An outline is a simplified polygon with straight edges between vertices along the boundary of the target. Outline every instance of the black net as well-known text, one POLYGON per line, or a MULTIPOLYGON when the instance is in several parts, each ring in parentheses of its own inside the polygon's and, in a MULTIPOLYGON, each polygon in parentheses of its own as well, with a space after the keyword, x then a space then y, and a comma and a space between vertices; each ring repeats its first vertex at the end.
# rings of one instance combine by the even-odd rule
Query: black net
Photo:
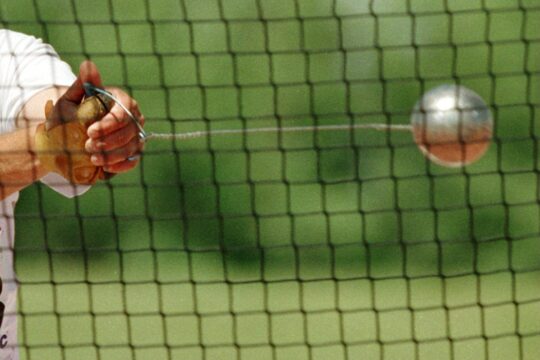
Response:
POLYGON ((83 59, 90 58, 99 66, 105 84, 123 87, 140 103, 149 131, 163 132, 363 123, 408 124, 412 108, 423 92, 445 83, 466 85, 485 98, 495 120, 494 137, 488 152, 479 162, 464 168, 443 168, 424 159, 409 133, 356 130, 347 132, 243 135, 148 143, 138 169, 98 184, 82 197, 66 200, 40 183, 25 190, 17 207, 16 268, 20 282, 18 316, 22 359, 188 359, 193 360, 460 359, 540 359, 540 228, 538 140, 540 129, 540 0, 221 0, 0 1, 0 20, 4 27, 45 38, 75 70, 83 59))

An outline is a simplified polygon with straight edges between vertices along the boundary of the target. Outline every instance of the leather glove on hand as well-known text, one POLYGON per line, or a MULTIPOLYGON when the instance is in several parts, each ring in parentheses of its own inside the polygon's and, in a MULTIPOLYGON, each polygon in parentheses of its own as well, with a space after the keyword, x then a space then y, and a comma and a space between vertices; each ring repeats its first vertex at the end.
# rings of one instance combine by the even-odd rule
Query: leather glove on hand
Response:
POLYGON ((111 100, 101 95, 85 98, 78 107, 72 117, 59 122, 53 114, 54 107, 52 101, 48 101, 45 107, 45 122, 37 127, 35 138, 35 145, 39 159, 45 169, 59 174, 74 184, 90 185, 107 176, 102 167, 93 165, 90 159, 90 154, 85 151, 85 143, 88 138, 87 130, 90 125, 104 116, 113 105, 111 100))

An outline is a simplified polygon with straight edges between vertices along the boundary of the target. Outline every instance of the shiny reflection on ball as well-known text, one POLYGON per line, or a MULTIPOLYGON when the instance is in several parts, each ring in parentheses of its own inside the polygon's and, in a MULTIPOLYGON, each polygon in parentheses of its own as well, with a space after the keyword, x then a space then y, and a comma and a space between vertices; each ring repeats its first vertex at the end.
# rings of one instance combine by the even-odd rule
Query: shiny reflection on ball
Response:
POLYGON ((421 150, 429 159, 440 165, 451 167, 465 166, 479 159, 488 149, 492 135, 493 123, 491 112, 481 97, 473 91, 463 86, 451 85, 443 85, 426 92, 416 104, 412 112, 411 121, 414 139, 421 150))

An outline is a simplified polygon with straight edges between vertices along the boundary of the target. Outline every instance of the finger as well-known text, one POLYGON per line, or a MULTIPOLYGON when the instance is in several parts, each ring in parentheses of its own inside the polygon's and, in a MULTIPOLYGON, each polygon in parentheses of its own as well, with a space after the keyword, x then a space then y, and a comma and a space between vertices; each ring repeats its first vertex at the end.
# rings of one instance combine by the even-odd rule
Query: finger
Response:
POLYGON ((128 158, 132 156, 137 155, 142 149, 144 145, 140 141, 137 137, 123 147, 106 152, 97 153, 92 155, 91 158, 92 163, 96 166, 109 166, 124 161, 128 158))
POLYGON ((87 152, 92 153, 107 151, 111 151, 122 147, 129 143, 133 139, 138 137, 138 129, 134 123, 130 122, 126 126, 115 131, 107 135, 96 138, 89 138, 85 144, 85 148, 87 152))
POLYGON ((125 160, 116 164, 104 167, 104 170, 110 173, 121 173, 126 172, 131 170, 138 165, 139 161, 137 160, 133 161, 129 160, 125 160))
POLYGON ((82 100, 85 94, 83 84, 86 82, 90 82, 97 86, 101 86, 101 80, 99 72, 95 64, 90 61, 84 61, 80 66, 78 77, 74 82, 59 99, 47 118, 46 129, 49 130, 60 124, 73 120, 77 114, 77 106, 82 100))
MULTIPOLYGON (((134 123, 127 113, 119 106, 116 103, 111 110, 100 120, 91 125, 88 129, 88 136, 91 138, 96 139, 112 133, 130 124, 134 123)), ((136 117, 142 122, 144 118, 141 114, 137 104, 134 100, 128 97, 130 101, 123 102, 133 114, 136 117)))
MULTIPOLYGON (((139 121, 139 122, 143 123, 142 117, 143 117, 140 111, 139 106, 136 100, 131 97, 131 96, 120 89, 116 88, 106 88, 109 92, 115 96, 118 101, 130 111, 139 121)), ((121 111, 121 117, 125 119, 132 119, 129 115, 120 105, 116 104, 117 110, 121 111)))
POLYGON ((101 77, 99 71, 97 67, 92 61, 87 60, 80 64, 79 72, 78 76, 76 80, 68 89, 60 99, 63 100, 78 104, 84 98, 85 92, 83 84, 87 82, 92 84, 98 87, 102 87, 101 77))

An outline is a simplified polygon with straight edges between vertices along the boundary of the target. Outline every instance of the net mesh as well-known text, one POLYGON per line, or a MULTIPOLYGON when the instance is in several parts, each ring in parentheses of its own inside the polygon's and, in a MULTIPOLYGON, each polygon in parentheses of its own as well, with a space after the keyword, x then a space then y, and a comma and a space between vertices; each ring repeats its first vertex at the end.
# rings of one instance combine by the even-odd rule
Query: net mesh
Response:
POLYGON ((20 284, 18 313, 22 359, 270 359, 274 360, 375 359, 536 359, 540 357, 540 252, 538 150, 540 91, 540 2, 536 0, 222 0, 1 1, 0 22, 4 27, 45 38, 74 69, 86 57, 97 63, 106 84, 123 87, 139 102, 150 131, 171 132, 287 126, 350 124, 408 124, 411 109, 423 92, 443 83, 460 83, 479 93, 490 106, 495 122, 494 141, 484 158, 467 168, 447 169, 427 162, 407 133, 356 131, 331 133, 258 134, 148 143, 140 166, 132 172, 95 185, 87 195, 65 200, 40 183, 23 191, 17 210, 16 268, 20 284))

